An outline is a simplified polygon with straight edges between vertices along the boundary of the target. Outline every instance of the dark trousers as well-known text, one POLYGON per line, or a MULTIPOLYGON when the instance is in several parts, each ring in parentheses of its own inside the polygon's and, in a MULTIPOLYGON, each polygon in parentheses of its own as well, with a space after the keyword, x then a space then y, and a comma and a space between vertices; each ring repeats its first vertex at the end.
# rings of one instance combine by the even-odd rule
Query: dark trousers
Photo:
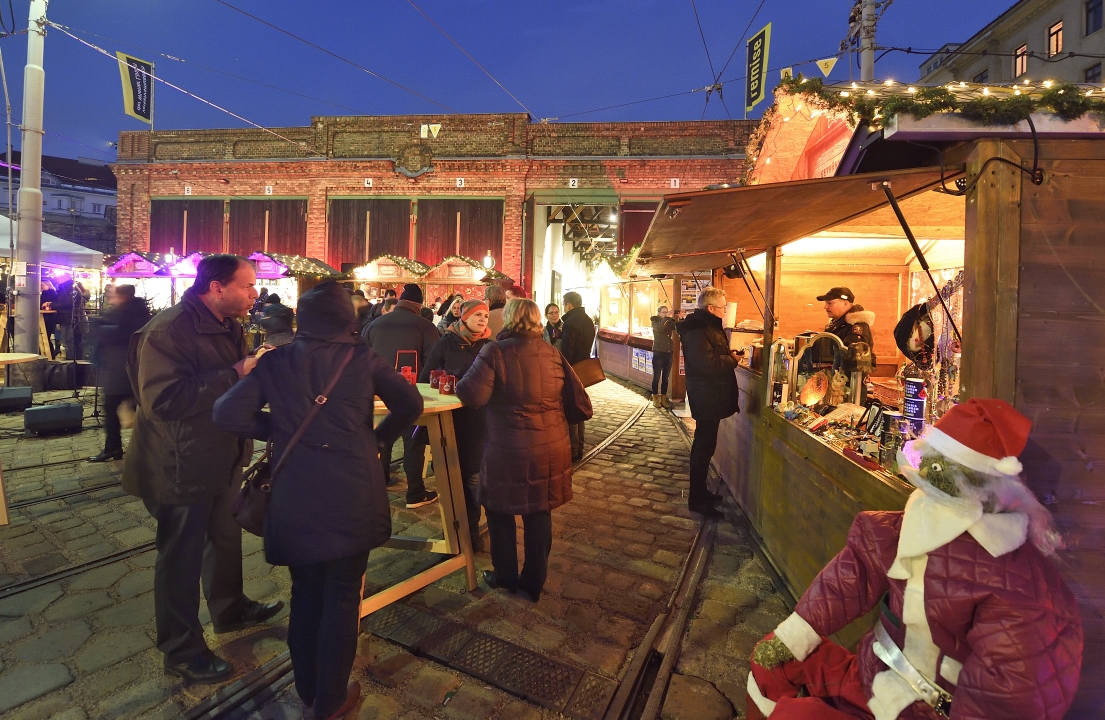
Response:
POLYGON ((539 599, 547 574, 547 564, 552 542, 552 523, 550 510, 522 516, 523 526, 523 544, 525 556, 522 570, 519 575, 518 566, 515 515, 494 512, 485 509, 488 524, 490 543, 490 552, 497 583, 501 587, 511 590, 520 589, 526 591, 535 601, 539 599))
MULTIPOLYGON (((426 490, 422 474, 425 460, 425 451, 428 446, 428 433, 425 427, 419 426, 411 426, 401 434, 404 450, 403 466, 407 481, 407 501, 419 501, 426 490)), ((393 446, 389 445, 381 451, 380 456, 386 478, 390 478, 393 446)))
POLYGON ((243 593, 241 529, 231 517, 230 506, 234 493, 229 482, 227 488, 214 498, 190 504, 161 504, 146 500, 144 505, 158 524, 156 538, 157 555, 154 579, 154 598, 158 648, 169 663, 185 662, 207 649, 198 615, 201 584, 211 618, 215 625, 230 625, 241 616, 250 601, 243 593))
POLYGON ((720 418, 697 419, 690 456, 690 467, 689 471, 690 487, 688 502, 688 507, 693 507, 711 503, 712 496, 707 487, 707 480, 711 459, 716 449, 720 422, 720 418))
POLYGON ((652 393, 666 395, 668 391, 669 380, 672 367, 672 352, 654 352, 652 361, 653 373, 652 393))
POLYGON ((121 435, 121 425, 118 412, 120 405, 132 396, 128 394, 105 394, 103 398, 105 422, 105 437, 104 454, 111 454, 123 450, 121 435))
POLYGON ((297 692, 306 705, 314 705, 315 717, 326 717, 336 711, 345 701, 347 685, 355 657, 357 644, 361 579, 366 568, 368 552, 319 563, 289 566, 292 584, 288 639, 297 692))
POLYGON ((569 423, 568 427, 571 446, 571 451, 573 460, 577 460, 584 454, 585 436, 585 423, 569 423))
POLYGON ((478 474, 463 477, 463 488, 470 535, 473 541, 474 547, 479 534, 479 522, 481 514, 481 507, 478 501, 478 474))

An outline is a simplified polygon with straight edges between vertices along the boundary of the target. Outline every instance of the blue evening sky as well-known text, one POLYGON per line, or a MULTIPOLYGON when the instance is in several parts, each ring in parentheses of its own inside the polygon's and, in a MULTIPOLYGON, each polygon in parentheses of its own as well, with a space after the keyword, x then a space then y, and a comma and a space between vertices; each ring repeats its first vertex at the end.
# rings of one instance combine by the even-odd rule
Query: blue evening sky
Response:
MULTIPOLYGON (((419 7, 448 32, 530 110, 534 117, 581 121, 700 119, 706 101, 702 92, 583 114, 589 110, 688 91, 713 82, 690 0, 415 0, 419 7)), ((388 84, 212 0, 52 0, 47 17, 112 53, 120 49, 156 63, 157 75, 257 123, 271 127, 307 125, 312 115, 446 113, 442 108, 388 84), (310 99, 195 67, 205 66, 315 98, 310 99), (189 63, 175 62, 157 53, 180 57, 189 63)), ((405 0, 227 0, 237 6, 459 112, 517 112, 524 111, 405 0)), ((123 114, 117 63, 53 29, 46 39, 45 153, 114 159, 110 144, 121 130, 145 129, 145 125, 123 114)), ((846 32, 851 0, 765 0, 750 32, 772 22, 769 87, 779 80, 778 67, 791 65, 808 75, 820 72, 808 61, 834 55, 846 32)), ((1013 0, 895 0, 880 21, 878 44, 933 49, 948 41, 963 41, 1007 8, 1013 0)), ((713 65, 720 72, 761 0, 695 0, 713 65)), ((159 83, 155 91, 155 120, 157 129, 241 127, 243 123, 159 83)), ((0 39, 16 124, 22 114, 22 70, 26 54, 26 35, 0 39)), ((877 62, 876 77, 914 82, 923 56, 891 52, 877 62)), ((725 71, 725 101, 733 118, 743 117, 743 44, 725 71)), ((706 119, 726 119, 726 109, 715 95, 706 108, 706 119)), ((17 24, 26 28, 29 0, 14 0, 17 24)), ((849 80, 849 58, 841 58, 829 80, 849 80)), ((0 0, 3 18, 11 26, 7 3, 0 0)))

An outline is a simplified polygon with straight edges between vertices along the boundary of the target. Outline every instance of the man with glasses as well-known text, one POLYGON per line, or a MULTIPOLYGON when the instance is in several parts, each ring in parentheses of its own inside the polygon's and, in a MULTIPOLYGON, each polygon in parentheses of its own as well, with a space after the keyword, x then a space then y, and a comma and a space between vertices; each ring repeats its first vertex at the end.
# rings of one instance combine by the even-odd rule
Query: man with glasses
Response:
POLYGON ((708 285, 699 295, 697 309, 675 326, 681 340, 686 377, 686 389, 692 416, 696 424, 690 459, 688 509, 708 517, 718 517, 722 514, 718 506, 721 497, 707 490, 707 478, 711 459, 716 449, 720 420, 739 412, 738 391, 734 370, 737 366, 738 353, 730 350, 722 325, 726 307, 726 294, 720 289, 708 285))

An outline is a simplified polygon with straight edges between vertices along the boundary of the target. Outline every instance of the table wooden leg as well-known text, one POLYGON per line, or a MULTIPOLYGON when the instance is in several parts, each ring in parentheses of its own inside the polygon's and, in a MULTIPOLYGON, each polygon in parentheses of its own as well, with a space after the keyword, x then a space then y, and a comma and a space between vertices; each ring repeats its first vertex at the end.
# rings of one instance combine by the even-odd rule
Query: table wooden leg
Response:
POLYGON ((0 525, 8 525, 10 522, 3 479, 3 474, 2 465, 0 465, 0 525))
MULTIPOLYGON (((475 563, 470 530, 468 521, 466 497, 464 493, 463 483, 452 415, 452 412, 438 414, 440 421, 445 463, 443 466, 447 472, 454 518, 454 523, 460 546, 460 551, 464 558, 469 591, 475 590, 477 586, 475 563)), ((435 458, 435 468, 439 465, 435 458)), ((438 487, 443 484, 439 480, 438 487)), ((435 469, 435 474, 441 475, 435 469)))

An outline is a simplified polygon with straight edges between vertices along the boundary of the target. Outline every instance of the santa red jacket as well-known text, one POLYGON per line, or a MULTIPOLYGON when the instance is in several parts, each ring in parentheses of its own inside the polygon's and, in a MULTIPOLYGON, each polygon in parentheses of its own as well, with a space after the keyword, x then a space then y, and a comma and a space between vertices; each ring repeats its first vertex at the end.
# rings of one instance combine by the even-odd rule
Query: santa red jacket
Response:
MULTIPOLYGON (((826 566, 803 595, 792 614, 774 633, 802 661, 827 637, 876 608, 884 627, 915 668, 953 694, 951 720, 1061 719, 1066 713, 1077 689, 1082 654, 1082 628, 1074 598, 1051 563, 1026 538, 1027 521, 1021 513, 975 514, 957 523, 940 504, 916 490, 904 512, 865 512, 858 515, 849 533, 847 546, 826 566)), ((866 634, 857 649, 859 674, 871 713, 878 720, 939 717, 872 651, 873 633, 866 634)))

